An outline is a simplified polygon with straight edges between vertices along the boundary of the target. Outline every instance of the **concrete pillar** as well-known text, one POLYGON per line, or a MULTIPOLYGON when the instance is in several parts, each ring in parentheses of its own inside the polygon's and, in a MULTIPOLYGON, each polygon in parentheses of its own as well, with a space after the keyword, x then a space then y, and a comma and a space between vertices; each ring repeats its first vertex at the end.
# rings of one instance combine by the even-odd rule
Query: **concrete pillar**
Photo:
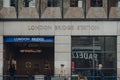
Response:
POLYGON ((120 36, 118 36, 117 39, 117 76, 120 77, 120 36))
POLYGON ((61 64, 64 64, 64 67, 66 76, 70 76, 71 70, 71 44, 70 46, 71 42, 71 37, 69 36, 55 36, 55 75, 60 75, 61 68, 61 64))
POLYGON ((3 80, 2 74, 3 76, 3 36, 0 36, 0 80, 3 80))

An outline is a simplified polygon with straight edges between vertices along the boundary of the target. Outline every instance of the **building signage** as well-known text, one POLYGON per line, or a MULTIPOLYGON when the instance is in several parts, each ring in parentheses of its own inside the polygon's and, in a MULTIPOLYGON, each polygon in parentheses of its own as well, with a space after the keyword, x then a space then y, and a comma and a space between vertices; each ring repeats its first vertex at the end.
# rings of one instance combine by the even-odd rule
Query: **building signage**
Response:
POLYGON ((93 59, 97 60, 98 56, 99 55, 95 53, 94 55, 92 52, 86 51, 72 51, 72 58, 76 58, 85 59, 93 59))
POLYGON ((4 40, 4 42, 54 42, 54 38, 52 37, 5 37, 4 40))
POLYGON ((99 25, 63 25, 65 24, 51 26, 48 24, 49 25, 45 24, 47 25, 28 25, 28 31, 34 31, 38 30, 36 31, 43 30, 52 30, 53 28, 51 27, 54 27, 54 30, 99 30, 99 25))

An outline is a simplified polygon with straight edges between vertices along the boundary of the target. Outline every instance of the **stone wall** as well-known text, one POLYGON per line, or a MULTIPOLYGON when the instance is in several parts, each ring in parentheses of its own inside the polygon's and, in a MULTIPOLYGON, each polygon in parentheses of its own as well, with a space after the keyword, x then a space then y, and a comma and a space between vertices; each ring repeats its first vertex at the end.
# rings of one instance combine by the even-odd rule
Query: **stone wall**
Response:
POLYGON ((19 15, 18 17, 21 18, 39 18, 39 15, 36 8, 34 7, 24 7, 20 10, 19 15))
POLYGON ((109 17, 112 18, 120 18, 120 7, 111 7, 110 10, 109 17))
MULTIPOLYGON (((2 22, 0 22, 0 76, 3 75, 3 31, 4 33, 3 29, 4 23, 2 22)), ((3 80, 1 76, 0 79, 1 80, 3 80)))
POLYGON ((39 9, 39 0, 35 0, 35 4, 36 2, 35 7, 24 7, 23 4, 23 0, 18 0, 18 9, 19 13, 18 11, 18 17, 21 18, 39 18, 39 13, 38 15, 39 9))
POLYGON ((66 13, 65 15, 64 13, 64 18, 84 18, 84 12, 83 8, 77 7, 69 7, 66 13))
POLYGON ((47 7, 47 0, 41 0, 41 14, 43 14, 43 13, 47 7))
POLYGON ((106 18, 107 16, 107 0, 103 0, 103 7, 91 7, 90 3, 92 3, 90 1, 92 0, 86 0, 86 11, 87 15, 86 13, 88 19, 89 18, 93 18, 91 17, 96 18, 106 18))
POLYGON ((70 6, 70 0, 62 0, 64 1, 63 4, 63 8, 64 6, 63 11, 64 16, 65 15, 70 6))
POLYGON ((86 18, 107 18, 107 13, 106 13, 104 8, 102 7, 90 7, 86 16, 86 18))
POLYGON ((22 9, 23 5, 23 0, 18 0, 18 12, 19 10, 18 14, 22 9))
POLYGON ((17 18, 16 13, 15 7, 10 7, 6 8, 8 7, 4 7, 0 10, 0 14, 1 16, 0 17, 3 18, 17 18))
POLYGON ((107 15, 107 0, 103 0, 103 7, 107 15))
POLYGON ((43 13, 41 17, 42 18, 62 18, 61 11, 60 7, 47 7, 43 13))
MULTIPOLYGON (((118 36, 117 39, 117 76, 120 77, 120 36, 118 36)), ((119 80, 119 79, 118 78, 118 80, 119 80)))
POLYGON ((90 7, 90 0, 86 0, 86 12, 87 14, 90 7))

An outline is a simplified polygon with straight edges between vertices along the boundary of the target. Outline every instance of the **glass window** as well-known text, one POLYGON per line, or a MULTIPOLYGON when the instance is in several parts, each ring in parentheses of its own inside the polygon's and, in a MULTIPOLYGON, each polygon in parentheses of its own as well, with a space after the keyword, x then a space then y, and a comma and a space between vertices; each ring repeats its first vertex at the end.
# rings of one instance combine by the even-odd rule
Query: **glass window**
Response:
POLYGON ((73 7, 78 7, 78 0, 70 0, 70 6, 73 7))
POLYGON ((23 0, 25 1, 23 3, 24 7, 29 7, 29 2, 31 1, 27 0, 23 0))
POLYGON ((116 72, 117 66, 117 61, 116 44, 116 37, 72 37, 72 63, 71 61, 72 67, 72 76, 74 75, 83 76, 83 77, 88 79, 89 80, 98 80, 98 79, 102 80, 106 79, 104 80, 113 80, 112 77, 115 76, 116 76, 117 70, 116 72))
POLYGON ((94 7, 102 7, 102 0, 91 0, 91 6, 94 7))
POLYGON ((15 6, 13 7, 17 6, 17 0, 10 0, 10 6, 15 6))
MULTIPOLYGON (((23 6, 26 7, 35 7, 36 3, 35 5, 35 0, 23 0, 23 6)), ((37 1, 38 0, 36 0, 36 1, 37 1)))
POLYGON ((56 7, 60 4, 59 1, 60 0, 48 0, 47 2, 47 6, 50 7, 56 7))

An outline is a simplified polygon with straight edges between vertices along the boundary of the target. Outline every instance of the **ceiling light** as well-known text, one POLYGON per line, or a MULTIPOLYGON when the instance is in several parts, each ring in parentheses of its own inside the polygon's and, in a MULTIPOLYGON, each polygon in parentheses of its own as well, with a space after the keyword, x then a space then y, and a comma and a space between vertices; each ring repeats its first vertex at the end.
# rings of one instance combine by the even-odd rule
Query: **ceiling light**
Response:
POLYGON ((22 53, 41 53, 43 51, 41 50, 37 50, 27 49, 23 49, 19 51, 22 53))

